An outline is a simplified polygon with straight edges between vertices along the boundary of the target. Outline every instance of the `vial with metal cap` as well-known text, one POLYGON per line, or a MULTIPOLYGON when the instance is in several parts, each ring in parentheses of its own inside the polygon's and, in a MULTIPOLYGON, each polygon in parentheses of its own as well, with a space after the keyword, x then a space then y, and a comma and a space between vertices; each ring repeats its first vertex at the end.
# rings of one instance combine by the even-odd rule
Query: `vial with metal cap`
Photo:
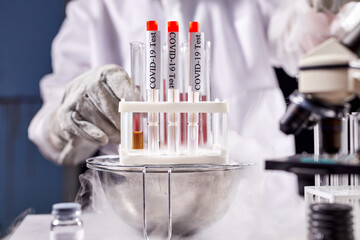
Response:
POLYGON ((80 218, 81 214, 81 205, 77 203, 58 203, 53 205, 52 210, 52 214, 54 217, 51 224, 50 236, 50 240, 84 240, 84 232, 83 223, 80 218))

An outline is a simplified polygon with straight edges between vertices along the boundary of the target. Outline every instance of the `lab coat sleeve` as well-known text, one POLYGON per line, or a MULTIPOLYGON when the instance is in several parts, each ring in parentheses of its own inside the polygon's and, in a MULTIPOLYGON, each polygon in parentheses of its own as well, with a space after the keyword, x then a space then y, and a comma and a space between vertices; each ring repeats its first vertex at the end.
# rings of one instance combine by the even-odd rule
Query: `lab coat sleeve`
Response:
POLYGON ((67 84, 75 77, 88 70, 91 66, 89 52, 90 44, 88 36, 89 27, 91 23, 86 4, 83 3, 86 1, 73 1, 68 4, 66 10, 66 17, 62 25, 58 34, 53 41, 51 53, 53 73, 44 76, 40 81, 40 90, 43 103, 42 107, 32 120, 28 129, 28 135, 30 140, 36 144, 42 154, 48 159, 57 163, 59 152, 51 144, 48 137, 49 129, 49 117, 56 111, 60 104, 67 84))
POLYGON ((299 59, 302 55, 330 37, 330 27, 335 15, 317 12, 310 7, 305 0, 300 0, 295 3, 288 3, 278 8, 273 14, 270 19, 267 31, 268 35, 269 50, 271 56, 272 64, 277 67, 282 67, 289 75, 294 76, 297 71, 297 64, 299 59))

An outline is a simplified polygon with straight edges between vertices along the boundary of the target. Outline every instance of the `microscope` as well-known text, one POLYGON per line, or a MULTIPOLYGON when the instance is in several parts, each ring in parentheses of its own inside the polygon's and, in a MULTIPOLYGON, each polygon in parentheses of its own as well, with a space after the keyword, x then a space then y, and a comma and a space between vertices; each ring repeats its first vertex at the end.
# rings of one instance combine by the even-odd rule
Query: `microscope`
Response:
MULTIPOLYGON (((299 62, 298 87, 289 97, 290 103, 284 115, 280 121, 280 130, 286 134, 297 134, 306 129, 314 128, 314 155, 305 153, 282 159, 266 160, 265 168, 269 170, 283 170, 296 173, 300 177, 319 174, 360 174, 359 148, 358 116, 352 123, 355 127, 349 130, 348 125, 350 104, 348 102, 356 96, 360 96, 360 24, 341 40, 330 38, 302 57, 299 62), (349 152, 349 145, 353 146, 349 152), (349 144, 350 140, 354 143, 349 144)), ((304 193, 300 187, 299 192, 304 193)))
MULTIPOLYGON (((306 154, 297 155, 284 159, 267 160, 265 165, 266 169, 291 171, 301 176, 314 175, 318 172, 329 174, 360 174, 360 163, 358 154, 359 146, 358 116, 349 113, 350 106, 348 102, 360 93, 360 24, 341 40, 331 38, 303 56, 299 61, 298 88, 289 97, 290 103, 284 115, 280 121, 280 130, 286 134, 297 134, 306 129, 314 128, 314 155, 306 154), (352 118, 353 122, 349 124, 348 118, 352 118), (352 128, 348 128, 350 124, 352 128)), ((301 186, 298 192, 303 193, 301 186)))
POLYGON ((359 25, 341 41, 332 38, 326 41, 313 50, 303 56, 299 62, 298 91, 293 92, 289 98, 290 104, 280 123, 280 130, 286 134, 296 134, 300 132, 305 128, 310 128, 319 123, 320 135, 320 140, 322 144, 321 153, 335 154, 339 152, 341 145, 341 133, 342 127, 341 120, 349 112, 349 106, 348 101, 352 100, 355 96, 360 94, 360 62, 358 59, 360 55, 360 25, 359 25))
POLYGON ((352 236, 352 226, 354 222, 354 234, 356 239, 360 239, 360 168, 359 133, 360 113, 349 113, 350 107, 349 101, 360 94, 360 23, 353 31, 341 40, 331 38, 303 56, 299 62, 298 89, 289 96, 290 104, 280 122, 280 130, 286 134, 297 134, 306 129, 314 128, 314 154, 305 153, 281 159, 267 160, 264 167, 268 170, 281 170, 294 173, 298 176, 299 194, 305 194, 306 210, 307 214, 309 239, 353 239, 355 238, 326 238, 324 234, 328 232, 332 237, 340 226, 337 222, 321 221, 312 217, 319 215, 313 208, 323 207, 328 209, 323 217, 330 212, 334 213, 341 208, 345 207, 353 210, 354 221, 344 223, 351 229, 347 232, 352 236), (323 238, 315 238, 320 234, 323 238))

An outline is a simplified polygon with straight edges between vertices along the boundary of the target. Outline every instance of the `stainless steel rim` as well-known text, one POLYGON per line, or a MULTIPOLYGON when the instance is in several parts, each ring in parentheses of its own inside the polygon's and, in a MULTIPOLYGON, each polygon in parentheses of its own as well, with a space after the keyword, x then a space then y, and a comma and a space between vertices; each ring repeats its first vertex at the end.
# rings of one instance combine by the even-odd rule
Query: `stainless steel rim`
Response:
POLYGON ((154 172, 166 172, 167 174, 169 168, 173 168, 172 173, 181 172, 201 172, 218 171, 222 171, 237 170, 249 167, 255 164, 251 163, 231 164, 222 165, 214 164, 185 164, 151 165, 153 164, 145 165, 130 165, 126 166, 120 164, 118 155, 104 155, 106 156, 101 156, 90 158, 86 160, 88 168, 102 171, 121 172, 137 172, 142 173, 145 167, 149 173, 154 172))

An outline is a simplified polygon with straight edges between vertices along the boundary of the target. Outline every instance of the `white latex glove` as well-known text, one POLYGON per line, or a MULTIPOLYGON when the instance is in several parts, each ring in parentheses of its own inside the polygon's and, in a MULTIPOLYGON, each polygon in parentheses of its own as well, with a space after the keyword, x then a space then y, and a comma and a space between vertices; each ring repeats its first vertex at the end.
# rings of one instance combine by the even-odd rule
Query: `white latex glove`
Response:
POLYGON ((95 152, 99 146, 105 145, 110 141, 116 143, 120 143, 120 117, 118 111, 118 104, 121 98, 128 100, 132 98, 131 83, 130 79, 127 74, 121 67, 114 65, 107 65, 87 72, 74 79, 68 85, 61 104, 59 108, 50 119, 50 125, 49 138, 52 144, 57 150, 61 151, 58 162, 66 164, 75 164, 84 160, 95 152))
POLYGON ((316 10, 316 11, 323 12, 327 12, 335 14, 337 14, 342 7, 344 5, 349 2, 359 2, 359 0, 307 0, 310 6, 316 10))
POLYGON ((340 39, 354 28, 360 20, 359 3, 351 3, 347 4, 341 9, 339 13, 335 15, 329 12, 317 12, 304 0, 292 2, 278 9, 273 15, 269 23, 268 32, 269 48, 271 55, 271 59, 273 66, 282 67, 289 75, 293 76, 297 73, 298 67, 298 61, 301 56, 314 48, 324 41, 331 37, 335 37, 340 39))

